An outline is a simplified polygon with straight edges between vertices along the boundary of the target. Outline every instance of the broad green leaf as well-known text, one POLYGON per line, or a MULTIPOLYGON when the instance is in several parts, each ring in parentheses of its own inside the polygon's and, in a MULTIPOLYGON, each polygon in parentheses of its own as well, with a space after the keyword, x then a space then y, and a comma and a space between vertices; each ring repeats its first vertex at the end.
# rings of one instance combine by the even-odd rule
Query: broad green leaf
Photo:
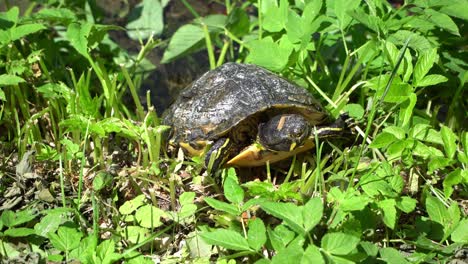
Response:
POLYGON ((282 220, 289 226, 298 234, 305 234, 305 231, 303 227, 303 223, 302 212, 303 208, 296 205, 292 203, 268 202, 264 202, 260 204, 260 205, 264 211, 282 220))
POLYGON ((12 228, 5 230, 3 234, 4 236, 15 237, 27 237, 27 236, 35 234, 35 233, 34 229, 30 228, 20 227, 16 228, 12 228))
POLYGON ((448 77, 447 79, 445 76, 437 74, 428 74, 430 75, 426 75, 423 79, 416 83, 417 87, 423 87, 435 85, 448 81, 448 77))
POLYGON ((403 128, 396 126, 389 126, 385 128, 384 127, 383 132, 385 132, 394 135, 397 139, 401 140, 406 138, 405 131, 403 128))
POLYGON ((467 233, 468 227, 468 218, 464 218, 466 219, 461 220, 456 227, 452 233, 451 236, 452 241, 462 243, 468 243, 468 237, 467 233))
POLYGON ((267 9, 264 16, 262 25, 264 29, 270 32, 277 32, 281 31, 284 27, 284 23, 288 20, 288 10, 289 4, 287 0, 280 0, 280 5, 278 6, 274 5, 270 5, 267 9))
POLYGON ((195 196, 196 196, 195 192, 183 192, 179 197, 179 201, 180 205, 184 205, 193 204, 194 202, 195 196))
POLYGON ((3 211, 0 217, 3 224, 4 225, 11 228, 28 222, 34 219, 37 215, 31 210, 23 210, 14 212, 9 210, 5 210, 7 211, 3 211))
POLYGON ((450 216, 448 212, 448 210, 442 202, 437 198, 430 195, 429 194, 426 198, 426 209, 430 219, 433 221, 438 223, 444 226, 445 223, 450 220, 450 216))
POLYGON ((244 198, 244 192, 242 188, 239 184, 236 175, 235 169, 233 168, 229 168, 227 172, 227 176, 224 182, 224 187, 223 185, 224 193, 224 194, 227 200, 231 202, 231 203, 238 204, 242 203, 244 198))
POLYGON ((322 237, 321 243, 321 247, 330 254, 339 255, 346 255, 355 249, 359 242, 359 238, 345 233, 337 232, 329 232, 322 237))
POLYGON ((25 80, 19 76, 7 74, 3 74, 1 75, 0 76, 0 87, 4 86, 15 85, 25 82, 25 80))
POLYGON ((404 101, 410 96, 413 91, 413 89, 411 85, 404 83, 399 82, 399 83, 394 81, 391 85, 384 99, 384 102, 399 103, 404 101))
POLYGON ((210 197, 207 197, 204 199, 206 203, 212 207, 217 210, 223 211, 235 216, 239 215, 240 213, 238 209, 235 205, 230 204, 220 201, 217 200, 210 197))
POLYGON ((361 9, 356 9, 349 13, 352 17, 368 28, 377 33, 381 32, 380 31, 380 28, 383 27, 383 22, 379 16, 370 15, 366 13, 361 9))
POLYGON ((377 256, 379 249, 376 244, 373 243, 368 241, 361 241, 359 244, 364 250, 367 255, 370 256, 374 257, 377 256))
POLYGON ((244 9, 235 7, 229 14, 226 23, 226 28, 233 34, 238 37, 241 37, 249 33, 250 22, 249 17, 247 13, 244 9))
POLYGON ((33 16, 37 19, 46 20, 54 22, 55 21, 59 21, 65 24, 69 24, 70 22, 78 20, 77 19, 77 17, 74 12, 69 9, 65 8, 43 8, 33 16))
POLYGON ((388 37, 388 40, 397 45, 403 46, 406 42, 409 37, 410 39, 408 46, 420 52, 424 52, 429 50, 433 48, 431 44, 428 39, 416 32, 414 32, 407 30, 398 30, 398 31, 392 34, 388 37))
POLYGON ((380 251, 380 255, 383 260, 390 264, 405 264, 409 263, 402 255, 399 251, 394 248, 389 247, 387 248, 382 248, 378 251, 380 251))
POLYGON ((154 206, 147 204, 149 205, 144 205, 136 210, 135 217, 135 218, 140 226, 148 228, 153 228, 158 227, 162 225, 161 218, 165 215, 164 211, 154 206))
POLYGON ((0 91, 0 100, 5 101, 6 101, 6 98, 5 94, 1 88, 0 91))
POLYGON ((420 56, 419 57, 414 69, 414 82, 415 86, 418 86, 418 83, 423 80, 423 79, 427 74, 437 60, 438 58, 437 51, 435 48, 425 52, 420 56))
POLYGON ((428 173, 431 174, 435 171, 441 169, 442 169, 450 165, 456 161, 445 157, 435 156, 431 158, 428 164, 428 169, 429 167, 428 173))
POLYGON ((301 259, 300 264, 307 264, 312 263, 321 264, 325 264, 325 261, 321 253, 320 252, 319 248, 312 244, 310 244, 305 251, 301 259))
POLYGON ((36 88, 36 91, 40 93, 44 98, 51 99, 61 98, 70 99, 71 89, 68 87, 63 83, 48 83, 36 88))
POLYGON ((448 32, 457 36, 460 36, 459 30, 455 22, 447 15, 443 13, 435 11, 434 9, 426 9, 424 13, 428 16, 428 20, 432 22, 438 27, 447 31, 448 32))
POLYGON ((456 136, 451 129, 446 126, 442 125, 441 132, 442 139, 444 143, 444 149, 447 156, 447 157, 451 159, 454 158, 457 149, 457 145, 456 142, 457 138, 456 136))
POLYGON ((81 238, 83 235, 80 231, 74 228, 69 227, 65 226, 60 226, 57 231, 57 234, 51 233, 50 232, 48 236, 50 240, 50 241, 55 248, 63 252, 69 252, 79 246, 81 238))
MULTIPOLYGON (((13 23, 7 23, 1 25, 3 26, 7 25, 11 27, 18 22, 19 13, 19 9, 17 6, 13 6, 6 12, 1 12, 0 15, 0 19, 8 21, 13 23)), ((3 29, 5 28, 0 28, 3 29)))
POLYGON ((322 4, 323 0, 310 0, 309 2, 308 0, 303 10, 302 16, 306 22, 307 23, 312 23, 312 21, 314 21, 320 13, 321 7, 322 9, 322 4))
POLYGON ((259 251, 264 244, 266 243, 267 239, 266 234, 266 230, 265 226, 263 222, 260 218, 256 218, 248 223, 248 243, 250 247, 256 251, 259 251))
POLYGON ((447 14, 447 15, 456 17, 464 20, 468 20, 468 8, 466 0, 453 0, 449 5, 445 5, 441 7, 440 12, 447 14))
POLYGON ((35 225, 34 228, 36 234, 43 237, 47 237, 49 233, 55 233, 64 219, 63 218, 63 213, 49 213, 43 217, 40 222, 35 225))
POLYGON ((218 229, 211 232, 204 232, 200 235, 206 242, 212 245, 215 245, 223 247, 227 249, 238 250, 245 250, 249 251, 251 250, 248 243, 246 239, 236 232, 231 230, 218 229))
POLYGON ((443 187, 444 193, 446 198, 450 198, 451 194, 453 193, 453 189, 452 187, 456 185, 461 183, 463 179, 462 177, 461 170, 460 168, 457 168, 446 176, 443 181, 443 187))
POLYGON ((145 199, 145 195, 141 194, 131 200, 126 201, 119 209, 119 212, 122 214, 127 215, 125 214, 130 214, 136 210, 138 208, 143 205, 146 198, 145 199))
POLYGON ((386 199, 381 201, 380 200, 377 204, 377 205, 381 210, 382 218, 385 225, 392 229, 394 229, 396 224, 396 220, 397 214, 395 207, 397 202, 393 199, 386 199))
POLYGON ((321 198, 317 197, 315 197, 311 199, 303 206, 302 211, 302 215, 304 228, 306 232, 308 232, 314 228, 320 221, 322 219, 323 213, 323 204, 321 198))
POLYGON ((407 196, 404 196, 402 197, 395 202, 397 202, 396 205, 399 209, 406 213, 410 213, 411 212, 416 208, 417 200, 407 196))
POLYGON ((161 4, 160 0, 144 0, 134 7, 129 15, 129 22, 126 26, 129 37, 134 40, 147 39, 153 35, 159 35, 162 33, 164 24, 163 19, 163 8, 161 4))
POLYGON ((46 28, 43 24, 39 24, 35 23, 37 24, 27 24, 18 26, 11 31, 10 38, 10 42, 17 40, 27 35, 37 32, 46 28))
POLYGON ((347 12, 351 12, 357 9, 361 1, 357 0, 335 0, 333 8, 334 8, 335 14, 338 19, 339 24, 339 28, 344 31, 344 30, 351 22, 353 18, 347 12))
POLYGON ((179 57, 188 54, 197 50, 201 48, 203 43, 204 37, 204 33, 202 28, 198 26, 188 24, 184 25, 177 30, 172 37, 167 48, 164 53, 161 63, 167 63, 174 60, 179 57))
POLYGON ((93 180, 93 188, 95 191, 99 191, 112 184, 113 177, 110 173, 102 171, 97 173, 93 180))
POLYGON ((66 36, 72 46, 82 55, 86 58, 90 59, 90 57, 88 51, 88 37, 90 33, 92 28, 92 24, 90 23, 84 22, 80 23, 75 22, 71 23, 70 23, 67 29, 67 33, 66 36))
POLYGON ((341 209, 346 212, 353 211, 360 211, 362 210, 368 205, 370 201, 368 197, 364 195, 360 195, 356 196, 352 194, 346 194, 343 200, 341 201, 340 208, 341 209))
POLYGON ((361 105, 357 104, 347 104, 343 109, 343 111, 347 112, 349 115, 349 116, 354 118, 355 119, 361 119, 364 115, 364 109, 361 105))
POLYGON ((273 230, 272 231, 269 227, 267 230, 269 238, 269 240, 271 243, 274 249, 277 251, 285 247, 295 238, 296 234, 283 224, 280 225, 279 225, 273 230))
POLYGON ((408 99, 401 104, 400 103, 399 120, 399 124, 402 128, 407 129, 408 129, 414 111, 413 111, 415 106, 417 102, 417 96, 415 93, 411 92, 408 97, 408 99))
POLYGON ((103 264, 107 263, 111 264, 112 263, 116 263, 122 256, 119 254, 115 252, 115 242, 111 239, 107 239, 97 246, 96 250, 96 254, 103 264))
POLYGON ((149 229, 143 227, 137 226, 126 226, 121 232, 121 236, 133 244, 137 244, 140 243, 146 239, 151 235, 149 229))
POLYGON ((249 54, 246 59, 246 62, 256 64, 263 67, 276 72, 281 72, 286 66, 288 62, 291 53, 293 49, 292 45, 283 47, 273 41, 272 37, 268 37, 260 40, 253 40, 248 43, 250 53, 249 54), (274 54, 274 56, 271 55, 274 54))
POLYGON ((389 133, 384 132, 379 134, 378 134, 372 142, 369 147, 374 148, 381 148, 389 146, 392 143, 397 139, 394 135, 389 133))
POLYGON ((288 246, 288 247, 278 250, 277 254, 273 257, 271 263, 274 264, 296 264, 302 257, 304 253, 304 251, 301 247, 297 246, 288 246))

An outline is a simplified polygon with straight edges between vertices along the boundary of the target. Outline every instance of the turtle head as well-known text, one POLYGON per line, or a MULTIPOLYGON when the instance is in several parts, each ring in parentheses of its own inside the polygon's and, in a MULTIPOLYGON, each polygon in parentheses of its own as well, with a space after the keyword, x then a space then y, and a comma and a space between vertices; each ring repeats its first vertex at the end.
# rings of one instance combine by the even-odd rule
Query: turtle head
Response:
POLYGON ((298 114, 284 114, 275 116, 265 123, 259 125, 259 130, 258 135, 260 144, 267 149, 278 151, 292 151, 297 147, 302 146, 309 137, 311 129, 310 124, 306 118, 298 114))

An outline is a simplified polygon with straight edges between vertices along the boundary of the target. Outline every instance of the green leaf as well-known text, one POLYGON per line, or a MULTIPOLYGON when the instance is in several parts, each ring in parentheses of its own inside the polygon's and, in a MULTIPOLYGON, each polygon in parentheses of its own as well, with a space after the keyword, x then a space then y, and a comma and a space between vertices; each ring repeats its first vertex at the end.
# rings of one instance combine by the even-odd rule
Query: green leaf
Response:
POLYGON ((195 192, 183 192, 179 197, 179 202, 181 206, 186 205, 193 204, 194 202, 195 196, 196 196, 195 192))
POLYGON ((466 218, 462 220, 461 220, 456 227, 452 233, 451 236, 452 241, 462 243, 468 243, 468 237, 466 231, 467 233, 468 227, 468 219, 466 218))
POLYGON ((82 55, 86 58, 90 59, 90 57, 88 51, 88 37, 90 33, 92 28, 92 24, 87 22, 78 23, 76 22, 72 22, 68 27, 66 36, 72 46, 82 55))
POLYGON ((425 52, 421 55, 416 63, 414 70, 414 82, 415 86, 418 86, 418 83, 423 80, 424 76, 425 77, 436 61, 438 58, 437 51, 435 48, 429 50, 425 52))
POLYGON ((386 200, 378 201, 377 206, 382 210, 380 210, 383 216, 382 218, 385 225, 392 229, 394 229, 396 224, 396 220, 397 214, 395 207, 397 202, 393 199, 384 199, 386 200))
POLYGON ((145 195, 141 194, 131 200, 124 202, 124 203, 119 209, 119 211, 120 213, 125 215, 130 214, 136 210, 138 208, 143 205, 146 198, 145 199, 145 195))
POLYGON ((283 224, 277 226, 273 231, 269 227, 267 230, 268 236, 272 246, 274 250, 278 251, 282 248, 286 247, 294 238, 296 234, 283 224))
POLYGON ((2 92, 4 91, 0 89, 0 100, 5 101, 6 101, 6 97, 4 92, 2 92))
POLYGON ((263 67, 276 72, 281 72, 286 66, 293 49, 292 45, 283 47, 273 41, 272 37, 267 37, 260 40, 253 40, 248 43, 250 53, 249 54, 246 59, 246 62, 256 64, 263 67), (272 54, 276 54, 273 57, 272 54))
POLYGON ((236 216, 240 214, 240 212, 236 206, 231 204, 226 203, 209 197, 207 197, 204 199, 206 203, 215 209, 218 210, 226 212, 232 215, 236 216))
POLYGON ((238 37, 241 37, 249 33, 250 22, 249 17, 245 10, 241 8, 236 7, 230 12, 226 22, 226 28, 233 34, 238 37))
POLYGON ((126 26, 128 35, 131 39, 138 40, 143 40, 148 38, 153 35, 159 35, 162 33, 164 24, 163 19, 163 8, 161 4, 160 0, 144 0, 133 8, 129 15, 129 22, 126 26))
POLYGON ((447 157, 451 159, 453 159, 455 155, 457 148, 456 140, 457 140, 456 136, 451 129, 446 126, 442 125, 441 132, 442 139, 444 143, 444 149, 447 157))
POLYGON ((449 5, 445 5, 441 7, 440 12, 447 14, 447 15, 456 17, 464 20, 468 20, 468 9, 467 5, 466 0, 453 0, 449 5))
POLYGON ((436 10, 430 9, 426 9, 424 13, 428 16, 428 20, 432 22, 438 27, 445 30, 450 33, 457 36, 460 36, 459 30, 455 22, 447 15, 443 13, 435 11, 436 10))
POLYGON ((302 257, 304 253, 303 249, 301 247, 297 246, 291 246, 278 250, 277 254, 273 257, 271 263, 274 264, 296 264, 302 257))
POLYGON ((107 239, 97 246, 96 250, 96 254, 97 256, 101 261, 101 263, 106 264, 116 263, 118 260, 122 258, 123 257, 119 254, 115 252, 115 242, 111 239, 107 239))
POLYGON ((399 251, 393 248, 387 247, 389 248, 381 248, 380 251, 381 258, 385 261, 390 264, 405 264, 409 263, 402 255, 399 251))
POLYGON ((423 87, 435 85, 448 81, 448 77, 447 79, 445 76, 437 74, 430 74, 426 76, 416 84, 418 88, 419 87, 423 87))
POLYGON ((256 218, 248 223, 248 243, 250 247, 256 251, 259 251, 264 244, 265 244, 267 239, 266 234, 266 230, 265 226, 263 222, 260 218, 256 218))
POLYGON ((351 11, 356 10, 360 3, 360 1, 358 0, 335 0, 333 8, 334 8, 335 14, 338 19, 339 23, 339 28, 344 31, 344 30, 351 22, 353 18, 347 13, 349 12, 353 12, 351 11))
POLYGON ((37 32, 46 28, 43 24, 39 24, 35 23, 37 24, 27 24, 18 26, 11 31, 10 38, 10 42, 17 40, 27 35, 37 32))
POLYGON ((459 168, 457 168, 446 176, 443 181, 443 187, 444 193, 446 198, 449 198, 453 192, 453 186, 462 183, 463 178, 462 177, 461 169, 459 168))
POLYGON ((282 220, 289 226, 298 234, 305 234, 306 232, 303 227, 302 208, 292 203, 267 202, 262 202, 264 203, 260 203, 261 208, 266 212, 282 220))
POLYGON ((306 23, 311 23, 317 18, 320 13, 322 7, 323 1, 324 0, 311 0, 309 1, 305 1, 307 2, 303 10, 302 16, 304 19, 306 23))
POLYGON ((368 241, 361 241, 359 245, 363 248, 365 253, 369 256, 375 257, 376 256, 377 256, 379 249, 376 244, 373 243, 368 241))
POLYGON ((37 19, 43 20, 47 20, 52 22, 59 21, 67 25, 71 22, 77 20, 77 17, 74 12, 69 9, 65 8, 43 8, 33 16, 37 19))
POLYGON ((50 240, 50 241, 55 248, 63 252, 69 252, 74 249, 78 247, 80 243, 80 241, 83 235, 80 231, 74 228, 69 227, 65 226, 62 226, 58 228, 57 234, 52 234, 51 232, 48 236, 50 240))
POLYGON ((158 227, 162 225, 162 223, 160 219, 165 215, 164 211, 154 206, 147 204, 149 205, 143 205, 142 207, 138 208, 135 214, 135 218, 140 226, 148 228, 153 228, 158 227))
POLYGON ((63 83, 48 83, 36 88, 36 91, 40 93, 44 98, 51 99, 64 98, 68 100, 70 99, 71 89, 68 87, 63 83))
POLYGON ((238 204, 242 203, 244 198, 244 192, 242 188, 239 184, 236 175, 235 169, 233 168, 229 168, 227 172, 227 176, 224 182, 224 187, 223 185, 224 193, 224 194, 227 200, 231 202, 231 203, 238 204))
POLYGON ((337 232, 329 232, 322 237, 321 243, 321 247, 330 254, 339 255, 346 255, 355 249, 358 244, 360 240, 356 237, 345 233, 337 232))
POLYGON ((408 196, 404 196, 397 200, 396 206, 401 210, 406 213, 410 213, 411 212, 415 209, 417 202, 418 201, 408 196))
POLYGON ((389 133, 384 132, 379 134, 378 134, 372 142, 369 147, 374 148, 381 148, 389 146, 389 145, 397 139, 394 135, 389 133))
POLYGON ((36 234, 40 236, 46 237, 51 233, 55 233, 58 229, 63 219, 63 217, 62 219, 63 213, 49 213, 43 217, 40 222, 35 225, 34 228, 36 234))
POLYGON ((1 222, 6 226, 11 228, 12 227, 20 225, 28 222, 34 219, 37 215, 31 210, 24 210, 15 212, 8 210, 2 212, 1 218, 1 222))
POLYGON ((351 193, 346 193, 344 198, 340 203, 340 209, 341 209, 346 212, 353 211, 360 211, 364 209, 369 203, 370 201, 368 197, 367 196, 358 194, 357 196, 351 193))
MULTIPOLYGON (((12 22, 11 24, 9 23, 5 23, 6 25, 10 25, 10 27, 11 27, 18 22, 19 13, 19 9, 17 6, 13 6, 6 12, 1 12, 0 15, 0 19, 12 22)), ((4 26, 3 23, 2 26, 4 26)), ((2 29, 4 29, 3 27, 2 29)))
POLYGON ((417 101, 417 96, 415 93, 411 92, 408 97, 408 100, 407 100, 400 104, 400 110, 398 119, 399 121, 399 125, 406 130, 408 129, 414 111, 413 111, 417 101))
POLYGON ((398 30, 398 31, 392 34, 388 37, 388 40, 397 45, 403 46, 406 42, 409 37, 410 39, 408 46, 420 52, 424 52, 428 50, 432 49, 432 46, 428 39, 416 32, 414 32, 407 30, 398 30))
POLYGON ((0 76, 0 87, 2 86, 17 85, 20 83, 26 82, 25 81, 25 80, 19 76, 7 74, 3 74, 1 75, 0 76))
POLYGON ((323 206, 321 198, 317 197, 314 197, 307 202, 302 209, 302 215, 304 228, 306 232, 308 232, 314 228, 320 221, 322 219, 323 213, 323 206))
POLYGON ((106 187, 111 185, 113 178, 111 174, 107 172, 102 171, 97 173, 93 180, 93 188, 95 191, 99 191, 106 187))
POLYGON ((357 104, 347 104, 343 109, 343 111, 348 113, 350 117, 352 117, 355 119, 361 119, 364 115, 364 109, 361 105, 357 104))
POLYGON ((391 85, 389 90, 384 99, 384 102, 398 103, 402 102, 408 98, 413 91, 413 90, 412 86, 406 83, 399 83, 394 81, 391 85))
POLYGON ((184 25, 177 30, 172 37, 167 48, 164 53, 161 63, 167 63, 172 61, 177 58, 195 51, 203 47, 201 44, 203 44, 204 34, 203 30, 201 27, 189 24, 184 25))
POLYGON ((398 139, 401 140, 406 138, 406 134, 404 129, 400 127, 396 126, 389 126, 385 128, 384 127, 383 132, 384 132, 392 134, 398 139))
POLYGON ((231 230, 218 229, 211 232, 204 232, 200 235, 206 242, 212 245, 215 245, 223 247, 227 249, 238 250, 245 250, 249 251, 251 250, 248 243, 246 239, 236 232, 231 230))
POLYGON ((319 248, 318 248, 312 244, 310 244, 305 251, 301 259, 300 264, 307 264, 311 263, 318 264, 325 264, 325 261, 321 253, 320 252, 319 248))
POLYGON ((351 16, 362 24, 370 29, 375 32, 378 33, 380 32, 380 28, 383 26, 383 22, 380 17, 372 15, 370 15, 366 13, 361 9, 357 9, 349 13, 351 16))
POLYGON ((34 229, 30 228, 20 227, 18 228, 11 228, 4 231, 4 236, 15 237, 27 237, 27 236, 35 234, 35 233, 34 229))
POLYGON ((146 228, 138 226, 126 226, 125 228, 121 229, 121 236, 123 237, 131 243, 136 244, 140 243, 146 239, 150 236, 150 230, 146 228))
POLYGON ((264 29, 270 32, 278 32, 282 30, 285 26, 284 24, 288 19, 288 10, 289 4, 287 0, 280 0, 280 4, 279 7, 276 5, 270 5, 267 9, 264 16, 262 25, 264 29))

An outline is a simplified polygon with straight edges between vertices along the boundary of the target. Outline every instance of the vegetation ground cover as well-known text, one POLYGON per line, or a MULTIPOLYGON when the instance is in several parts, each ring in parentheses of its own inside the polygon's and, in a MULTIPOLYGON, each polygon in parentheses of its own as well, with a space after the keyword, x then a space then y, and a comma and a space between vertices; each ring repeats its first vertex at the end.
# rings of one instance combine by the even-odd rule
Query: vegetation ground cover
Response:
POLYGON ((193 17, 191 22, 180 26, 170 37, 166 35, 165 12, 176 0, 144 0, 118 14, 126 22, 118 25, 107 25, 102 7, 91 1, 33 1, 22 11, 5 0, 6 11, 0 13, 0 256, 2 262, 38 263, 72 261, 86 263, 211 263, 457 263, 468 259, 467 213, 468 153, 466 82, 467 78, 466 29, 468 2, 464 0, 413 0, 398 4, 381 0, 286 0, 214 1, 223 11, 201 16, 193 1, 180 1, 193 17), (287 167, 267 166, 258 170, 238 170, 227 168, 208 174, 200 157, 186 157, 182 151, 167 152, 163 138, 169 127, 162 125, 150 99, 156 90, 141 95, 141 85, 155 67, 148 58, 154 50, 164 52, 160 63, 169 64, 201 52, 207 55, 210 69, 230 61, 260 65, 309 90, 335 118, 345 111, 358 122, 349 141, 319 141, 314 151, 287 161, 287 167), (125 33, 139 44, 136 54, 121 48, 108 34, 116 31, 125 33))

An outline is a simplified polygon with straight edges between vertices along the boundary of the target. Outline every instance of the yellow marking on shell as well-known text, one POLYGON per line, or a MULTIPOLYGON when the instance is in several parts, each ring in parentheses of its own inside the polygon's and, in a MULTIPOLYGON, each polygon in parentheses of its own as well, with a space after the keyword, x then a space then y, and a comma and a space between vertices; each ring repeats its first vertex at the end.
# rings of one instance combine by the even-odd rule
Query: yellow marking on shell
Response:
POLYGON ((292 151, 272 151, 264 149, 261 145, 257 144, 253 144, 249 146, 243 150, 241 152, 226 163, 227 166, 244 167, 254 167, 261 166, 265 165, 267 161, 271 164, 287 158, 302 152, 312 149, 315 145, 314 140, 308 140, 305 144, 297 148, 292 151))
POLYGON ((286 121, 286 116, 281 116, 281 117, 278 123, 277 128, 278 131, 282 130, 283 127, 286 121))
MULTIPOLYGON (((184 149, 192 156, 201 156, 204 152, 205 148, 203 147, 202 147, 199 149, 193 148, 190 144, 182 142, 178 144, 184 149)), ((196 143, 200 143, 202 142, 198 142, 196 143)))

